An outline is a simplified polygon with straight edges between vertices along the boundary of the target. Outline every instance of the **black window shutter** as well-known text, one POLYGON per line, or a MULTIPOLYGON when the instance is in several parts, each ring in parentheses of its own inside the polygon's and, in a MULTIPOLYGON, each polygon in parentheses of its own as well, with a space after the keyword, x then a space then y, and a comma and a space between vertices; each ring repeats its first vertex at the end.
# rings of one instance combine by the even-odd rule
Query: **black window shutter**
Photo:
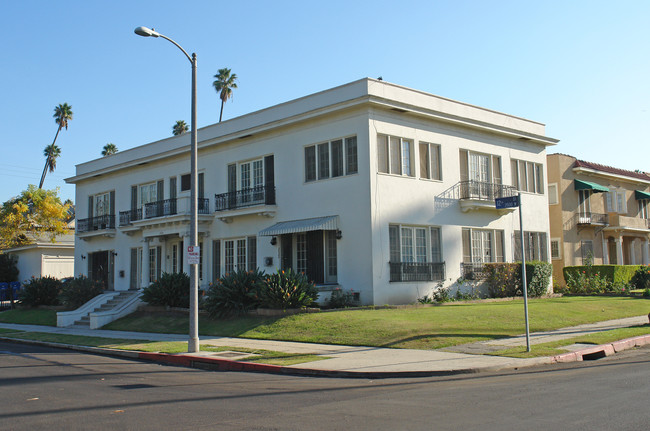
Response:
POLYGON ((130 289, 137 289, 138 287, 137 270, 137 266, 138 248, 131 248, 130 277, 130 289))
POLYGON ((322 284, 324 281, 324 257, 323 230, 318 230, 316 231, 310 231, 306 233, 307 241, 307 274, 308 278, 318 284, 322 284))
POLYGON ((236 164, 229 164, 227 173, 228 177, 227 179, 228 185, 229 200, 228 205, 230 209, 236 206, 237 199, 236 198, 236 164))
POLYGON ((131 208, 132 212, 135 212, 137 209, 138 202, 137 197, 137 193, 138 191, 137 186, 132 186, 131 189, 131 208))
POLYGON ((265 180, 265 204, 270 205, 274 205, 275 203, 274 171, 274 155, 269 155, 264 158, 265 180))

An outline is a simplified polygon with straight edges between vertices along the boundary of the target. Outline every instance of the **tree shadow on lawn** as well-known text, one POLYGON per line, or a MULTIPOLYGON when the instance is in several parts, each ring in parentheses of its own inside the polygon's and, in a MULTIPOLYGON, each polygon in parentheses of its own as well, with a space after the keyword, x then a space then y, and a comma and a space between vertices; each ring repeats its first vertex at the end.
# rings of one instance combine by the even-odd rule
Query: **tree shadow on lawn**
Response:
POLYGON ((451 346, 483 341, 488 341, 497 339, 508 338, 508 335, 502 335, 482 333, 470 334, 449 334, 439 333, 437 334, 424 334, 398 339, 381 345, 378 347, 385 347, 389 348, 406 344, 427 344, 427 340, 431 340, 431 344, 436 344, 435 348, 442 348, 451 346), (444 342, 445 339, 461 339, 461 342, 444 342))

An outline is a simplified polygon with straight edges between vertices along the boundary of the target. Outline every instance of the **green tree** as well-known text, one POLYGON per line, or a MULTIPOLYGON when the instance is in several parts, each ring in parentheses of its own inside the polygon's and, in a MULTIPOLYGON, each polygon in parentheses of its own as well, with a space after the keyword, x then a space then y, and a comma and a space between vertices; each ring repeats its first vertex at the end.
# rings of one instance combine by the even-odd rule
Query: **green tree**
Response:
POLYGON ((67 131, 69 121, 73 119, 73 113, 69 104, 63 103, 54 108, 54 114, 55 122, 58 126, 56 134, 53 143, 45 149, 46 162, 39 185, 39 189, 41 189, 43 185, 47 171, 53 172, 56 166, 56 158, 60 156, 60 149, 55 144, 59 133, 64 126, 67 131))
POLYGON ((118 152, 119 151, 116 145, 112 143, 107 143, 103 148, 101 155, 105 157, 106 156, 114 154, 118 152))
POLYGON ((173 135, 176 136, 180 135, 188 131, 190 129, 189 128, 185 121, 181 120, 178 120, 173 127, 173 135))
POLYGON ((218 73, 213 77, 217 79, 212 83, 221 100, 221 107, 219 121, 220 123, 222 121, 222 117, 224 104, 228 99, 232 97, 232 90, 237 88, 236 82, 237 78, 236 74, 231 74, 231 69, 226 68, 218 69, 218 73))
POLYGON ((55 243, 56 237, 68 232, 67 223, 69 204, 63 204, 58 196, 58 189, 48 190, 37 188, 33 185, 29 185, 27 190, 23 191, 20 195, 3 203, 0 209, 0 249, 10 248, 33 243, 36 239, 44 237, 55 243))

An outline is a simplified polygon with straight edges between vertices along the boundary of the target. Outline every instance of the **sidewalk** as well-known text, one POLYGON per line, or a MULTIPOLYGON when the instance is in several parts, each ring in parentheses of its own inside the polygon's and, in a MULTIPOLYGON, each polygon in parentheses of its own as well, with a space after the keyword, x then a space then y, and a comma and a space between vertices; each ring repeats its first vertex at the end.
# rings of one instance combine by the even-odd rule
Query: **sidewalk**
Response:
MULTIPOLYGON (((632 347, 650 344, 650 335, 601 346, 575 345, 575 351, 564 355, 524 359, 490 356, 483 354, 491 351, 526 345, 525 335, 514 337, 456 346, 441 350, 423 350, 331 345, 222 337, 204 337, 200 339, 201 345, 226 346, 233 348, 263 349, 289 353, 308 353, 328 357, 323 360, 288 366, 279 366, 238 362, 233 360, 238 354, 234 352, 202 352, 195 354, 168 355, 95 348, 78 347, 74 349, 118 356, 136 357, 142 359, 211 369, 252 371, 291 374, 373 378, 427 376, 513 369, 557 362, 566 362, 572 360, 582 360, 582 356, 602 351, 604 356, 632 347)), ((126 332, 122 331, 97 330, 0 323, 0 328, 14 329, 24 331, 112 338, 133 339, 156 341, 187 341, 187 335, 126 332)), ((649 316, 639 316, 531 334, 531 345, 619 328, 647 324, 649 316)))

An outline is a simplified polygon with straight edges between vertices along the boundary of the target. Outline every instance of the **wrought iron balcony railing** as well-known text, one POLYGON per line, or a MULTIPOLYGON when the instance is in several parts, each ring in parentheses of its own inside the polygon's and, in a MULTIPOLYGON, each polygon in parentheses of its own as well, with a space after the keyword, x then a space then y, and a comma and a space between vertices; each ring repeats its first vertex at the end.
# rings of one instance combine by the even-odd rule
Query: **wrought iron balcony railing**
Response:
POLYGON ((77 232, 82 233, 88 232, 115 228, 115 215, 103 215, 99 216, 92 217, 85 219, 80 219, 76 221, 76 226, 77 232))
MULTIPOLYGON (((146 219, 176 215, 179 213, 178 202, 178 198, 171 198, 173 199, 162 200, 145 204, 144 206, 139 208, 120 212, 120 226, 128 225, 135 221, 146 219)), ((198 198, 198 214, 209 214, 209 199, 205 198, 198 198)))
POLYGON ((581 225, 605 225, 605 226, 609 224, 609 218, 608 214, 595 213, 589 212, 580 212, 575 214, 575 218, 576 224, 581 225))
POLYGON ((459 189, 459 199, 472 199, 493 201, 496 198, 509 197, 517 195, 516 187, 495 183, 467 180, 469 181, 462 181, 458 183, 459 189))
POLYGON ((389 262, 390 268, 390 281, 393 282, 403 281, 401 282, 412 281, 440 281, 445 279, 445 262, 440 262, 434 263, 428 262, 424 263, 414 262, 389 262))
POLYGON ((215 211, 223 211, 258 205, 275 205, 275 187, 269 186, 260 186, 258 187, 250 188, 228 193, 218 194, 215 195, 215 211))

